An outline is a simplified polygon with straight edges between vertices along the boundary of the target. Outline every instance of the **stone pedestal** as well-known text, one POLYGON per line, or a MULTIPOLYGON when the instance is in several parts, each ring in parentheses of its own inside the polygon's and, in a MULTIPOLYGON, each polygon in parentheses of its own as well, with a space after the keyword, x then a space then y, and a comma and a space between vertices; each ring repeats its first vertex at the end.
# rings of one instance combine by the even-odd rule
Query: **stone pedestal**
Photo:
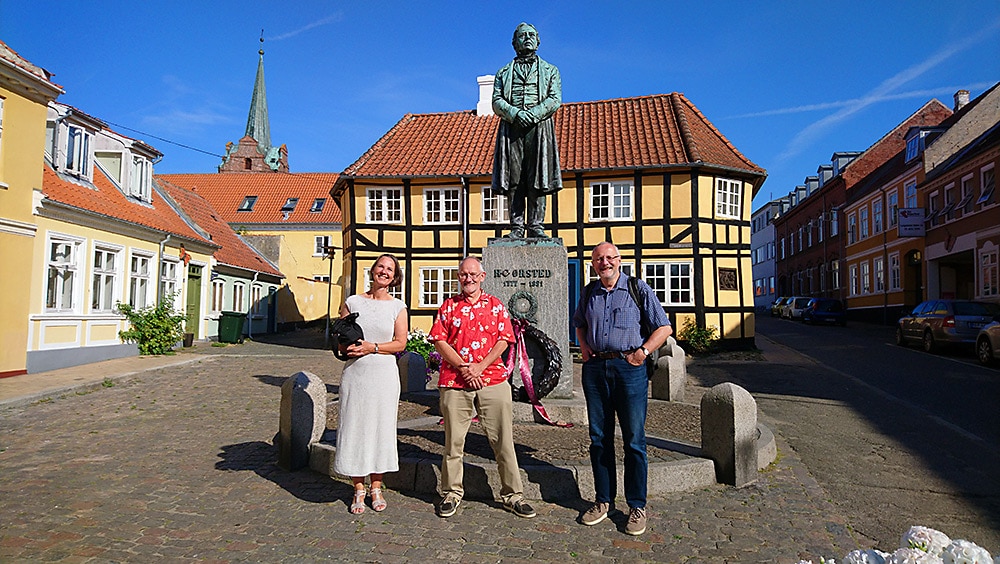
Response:
MULTIPOLYGON (((573 397, 573 370, 569 347, 569 310, 567 253, 561 239, 507 239, 495 238, 489 240, 482 257, 487 276, 483 284, 484 291, 501 299, 507 306, 512 316, 525 318, 557 343, 562 357, 562 369, 557 386, 546 398, 568 399, 573 397)), ((545 367, 544 352, 529 339, 527 345, 534 382, 540 379, 545 367)), ((515 373, 514 385, 522 386, 520 375, 515 373)))
POLYGON ((758 466, 757 438, 758 434, 756 402, 748 391, 735 384, 727 382, 712 387, 701 399, 701 407, 702 455, 714 461, 718 482, 741 487, 755 480, 758 466))

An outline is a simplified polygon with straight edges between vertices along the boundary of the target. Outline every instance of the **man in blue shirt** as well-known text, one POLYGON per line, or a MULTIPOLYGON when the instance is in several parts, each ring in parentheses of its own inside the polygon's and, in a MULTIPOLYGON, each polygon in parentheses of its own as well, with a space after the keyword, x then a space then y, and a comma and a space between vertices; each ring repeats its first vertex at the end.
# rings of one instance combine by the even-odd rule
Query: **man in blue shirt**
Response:
POLYGON ((620 422, 624 447, 624 485, 629 517, 625 533, 640 536, 646 529, 647 458, 645 428, 648 384, 645 362, 651 351, 658 349, 672 333, 672 327, 652 289, 643 280, 638 280, 638 302, 642 303, 650 334, 643 335, 643 314, 630 293, 626 275, 621 273, 621 257, 617 248, 609 242, 602 242, 592 251, 592 264, 600 281, 584 292, 573 318, 584 362, 582 380, 589 420, 590 454, 595 486, 595 503, 581 518, 583 525, 595 525, 606 518, 616 495, 615 416, 620 422))

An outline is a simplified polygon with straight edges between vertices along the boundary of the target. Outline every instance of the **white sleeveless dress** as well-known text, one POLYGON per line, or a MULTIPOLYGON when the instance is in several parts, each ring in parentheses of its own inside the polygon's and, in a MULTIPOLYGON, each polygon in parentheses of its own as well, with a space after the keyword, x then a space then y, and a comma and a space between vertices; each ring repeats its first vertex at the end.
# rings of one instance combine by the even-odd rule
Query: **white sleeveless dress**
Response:
MULTIPOLYGON (((340 385, 339 411, 334 470, 339 475, 351 477, 365 476, 372 473, 398 472, 397 423, 400 383, 395 354, 368 354, 346 362, 340 385)), ((361 295, 347 297, 346 306, 350 312, 359 312, 357 322, 363 329, 366 341, 384 343, 393 339, 395 319, 407 306, 400 300, 374 300, 361 295)))

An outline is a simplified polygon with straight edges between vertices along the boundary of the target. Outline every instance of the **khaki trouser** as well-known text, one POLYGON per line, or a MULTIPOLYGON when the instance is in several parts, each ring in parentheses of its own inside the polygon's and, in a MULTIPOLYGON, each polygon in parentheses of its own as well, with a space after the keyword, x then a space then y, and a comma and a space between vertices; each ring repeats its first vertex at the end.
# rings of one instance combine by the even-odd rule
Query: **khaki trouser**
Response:
POLYGON ((440 388, 440 407, 444 418, 445 436, 445 450, 441 470, 441 495, 447 497, 450 493, 460 498, 464 497, 463 478, 463 459, 466 436, 473 417, 477 412, 495 456, 501 481, 500 499, 505 503, 512 503, 523 498, 523 488, 513 443, 511 387, 506 382, 475 390, 440 388))

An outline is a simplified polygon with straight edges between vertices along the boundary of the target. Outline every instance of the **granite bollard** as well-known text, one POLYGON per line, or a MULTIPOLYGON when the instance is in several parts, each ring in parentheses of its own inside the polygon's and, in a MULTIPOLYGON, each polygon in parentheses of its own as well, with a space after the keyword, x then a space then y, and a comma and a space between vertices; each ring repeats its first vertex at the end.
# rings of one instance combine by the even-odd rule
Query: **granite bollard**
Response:
POLYGON ((308 372, 301 371, 289 377, 282 385, 281 394, 278 441, 279 452, 278 466, 290 472, 309 466, 310 444, 320 441, 326 426, 326 398, 327 392, 325 383, 317 376, 308 372))
POLYGON ((732 383, 726 382, 712 387, 701 399, 701 415, 702 455, 714 461, 718 482, 739 487, 752 482, 756 479, 758 460, 756 445, 758 435, 756 402, 748 391, 741 387, 732 383))
POLYGON ((401 393, 425 391, 427 386, 427 364, 422 355, 413 351, 404 351, 398 358, 397 363, 400 379, 401 393))
POLYGON ((680 402, 684 401, 686 381, 686 355, 684 351, 677 343, 672 335, 666 341, 659 350, 659 357, 651 381, 651 398, 660 400, 680 402))

